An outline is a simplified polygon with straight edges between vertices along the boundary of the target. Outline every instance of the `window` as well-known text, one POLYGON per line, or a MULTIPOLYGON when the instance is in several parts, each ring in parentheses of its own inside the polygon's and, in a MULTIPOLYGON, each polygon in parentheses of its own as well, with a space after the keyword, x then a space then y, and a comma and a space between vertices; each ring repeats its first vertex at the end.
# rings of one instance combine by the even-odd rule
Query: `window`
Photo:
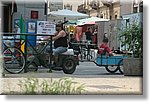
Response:
POLYGON ((115 15, 115 19, 117 19, 117 15, 115 15))
POLYGON ((112 16, 110 16, 110 21, 112 18, 112 16))
POLYGON ((139 8, 139 12, 143 12, 143 6, 140 6, 139 8))
POLYGON ((133 13, 137 13, 137 11, 138 7, 133 7, 133 13))
POLYGON ((31 19, 38 19, 38 11, 31 11, 31 19))
POLYGON ((102 15, 101 13, 100 18, 103 18, 103 14, 102 15))
POLYGON ((139 5, 139 12, 143 12, 143 0, 139 5))

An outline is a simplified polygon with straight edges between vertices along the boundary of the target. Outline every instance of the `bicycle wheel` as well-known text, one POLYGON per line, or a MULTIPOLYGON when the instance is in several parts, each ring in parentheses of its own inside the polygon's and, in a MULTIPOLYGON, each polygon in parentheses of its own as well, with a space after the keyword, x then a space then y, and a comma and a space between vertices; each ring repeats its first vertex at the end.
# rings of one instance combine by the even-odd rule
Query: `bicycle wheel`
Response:
POLYGON ((11 47, 7 48, 3 51, 4 65, 3 64, 4 69, 10 73, 15 74, 22 72, 25 67, 25 58, 23 52, 19 49, 14 47, 10 48, 11 47))

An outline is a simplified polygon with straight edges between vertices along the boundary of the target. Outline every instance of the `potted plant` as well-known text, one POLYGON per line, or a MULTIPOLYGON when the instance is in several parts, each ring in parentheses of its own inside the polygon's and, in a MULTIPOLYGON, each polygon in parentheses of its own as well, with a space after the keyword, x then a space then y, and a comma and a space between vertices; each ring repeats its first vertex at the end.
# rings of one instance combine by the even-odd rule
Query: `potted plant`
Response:
POLYGON ((142 66, 143 62, 142 63, 143 59, 143 29, 140 25, 134 24, 131 25, 131 26, 122 31, 122 33, 120 35, 120 39, 122 43, 122 46, 126 46, 126 47, 128 51, 132 52, 132 54, 127 57, 129 58, 124 59, 123 62, 124 71, 124 75, 143 75, 143 64, 142 66))

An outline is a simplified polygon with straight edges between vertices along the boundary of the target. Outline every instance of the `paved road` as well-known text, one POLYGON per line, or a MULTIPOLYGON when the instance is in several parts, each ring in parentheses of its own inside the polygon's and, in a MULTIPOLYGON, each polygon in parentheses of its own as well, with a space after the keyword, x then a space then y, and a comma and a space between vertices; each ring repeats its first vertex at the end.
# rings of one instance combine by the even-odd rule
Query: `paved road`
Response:
MULTIPOLYGON (((41 69, 37 72, 32 72, 16 74, 6 74, 5 78, 1 79, 3 80, 3 91, 9 93, 10 89, 11 91, 15 90, 15 91, 19 89, 17 85, 20 79, 20 78, 24 78, 29 77, 43 78, 47 80, 50 78, 56 79, 56 80, 63 77, 70 77, 74 78, 74 80, 82 84, 82 83, 85 84, 87 92, 83 94, 142 94, 142 79, 144 78, 137 76, 138 77, 120 75, 118 71, 116 74, 111 74, 106 71, 104 67, 99 67, 97 66, 93 63, 87 62, 83 62, 78 66, 76 72, 71 75, 64 74, 63 71, 54 71, 51 73, 47 73, 48 69, 41 69)), ((42 80, 44 79, 40 79, 42 80)))
POLYGON ((106 71, 105 67, 101 67, 97 66, 92 62, 80 62, 80 63, 79 67, 78 65, 76 71, 71 75, 64 74, 63 71, 55 71, 53 70, 51 74, 50 72, 49 74, 48 69, 44 69, 40 68, 37 72, 31 71, 30 71, 26 73, 15 74, 11 74, 7 73, 5 77, 10 78, 8 77, 15 78, 25 77, 29 77, 32 76, 30 77, 46 78, 51 78, 49 77, 55 78, 59 78, 68 76, 76 78, 93 78, 108 77, 114 77, 118 76, 122 77, 124 75, 122 75, 118 72, 114 74, 110 73, 106 71))

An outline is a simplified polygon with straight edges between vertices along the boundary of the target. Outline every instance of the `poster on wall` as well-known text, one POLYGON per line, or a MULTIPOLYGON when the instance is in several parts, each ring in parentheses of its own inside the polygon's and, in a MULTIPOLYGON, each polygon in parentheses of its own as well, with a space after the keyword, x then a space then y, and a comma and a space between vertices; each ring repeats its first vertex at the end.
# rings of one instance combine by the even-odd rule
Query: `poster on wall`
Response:
MULTIPOLYGON (((14 27, 13 32, 16 33, 20 33, 20 29, 19 25, 20 21, 19 19, 15 19, 14 22, 14 27)), ((20 35, 16 35, 16 37, 15 35, 16 39, 20 39, 20 35)), ((20 40, 14 40, 17 42, 20 42, 20 40)), ((15 43, 17 44, 19 43, 15 43)))
POLYGON ((37 34, 45 34, 54 35, 54 34, 56 30, 56 26, 54 22, 44 21, 37 21, 37 34))
POLYGON ((20 23, 19 19, 15 19, 14 22, 14 28, 18 28, 19 26, 19 21, 20 23))
POLYGON ((19 19, 15 19, 14 22, 14 27, 13 31, 16 33, 20 33, 19 25, 20 21, 19 19))
POLYGON ((36 22, 28 22, 27 28, 27 32, 30 33, 35 34, 36 32, 36 22))

